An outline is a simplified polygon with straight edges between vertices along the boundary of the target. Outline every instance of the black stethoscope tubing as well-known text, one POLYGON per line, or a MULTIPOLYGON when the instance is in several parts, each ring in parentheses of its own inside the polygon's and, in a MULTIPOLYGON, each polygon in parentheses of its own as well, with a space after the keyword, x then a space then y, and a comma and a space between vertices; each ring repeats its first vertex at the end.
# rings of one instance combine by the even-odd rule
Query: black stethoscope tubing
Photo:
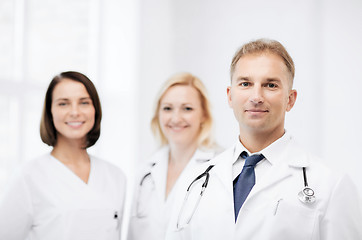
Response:
POLYGON ((202 186, 203 190, 204 189, 207 187, 209 179, 210 173, 209 175, 209 171, 214 167, 214 165, 210 165, 205 171, 193 180, 189 186, 188 185, 187 191, 189 191, 191 187, 194 183, 200 179, 205 176, 205 180, 202 186))

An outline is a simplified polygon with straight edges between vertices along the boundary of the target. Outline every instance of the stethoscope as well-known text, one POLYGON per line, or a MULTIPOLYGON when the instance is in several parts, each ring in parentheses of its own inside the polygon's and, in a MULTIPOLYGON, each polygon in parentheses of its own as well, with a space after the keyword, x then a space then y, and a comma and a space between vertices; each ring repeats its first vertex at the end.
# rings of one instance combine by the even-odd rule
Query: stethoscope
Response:
MULTIPOLYGON (((197 207, 202 195, 206 188, 209 180, 209 172, 212 168, 215 165, 210 165, 204 172, 194 179, 187 189, 187 194, 185 200, 184 199, 182 210, 184 207, 184 205, 187 201, 187 199, 189 195, 191 187, 195 185, 193 184, 200 179, 205 176, 206 179, 202 185, 202 188, 200 194, 199 200, 198 200, 194 210, 196 210, 196 206, 197 207)), ((138 218, 142 218, 146 216, 145 214, 142 214, 142 212, 140 208, 140 202, 142 191, 144 181, 151 175, 151 172, 149 172, 145 174, 140 181, 139 185, 138 194, 136 205, 136 215, 138 218)), ((151 167, 154 167, 156 164, 157 163, 153 163, 151 167)), ((192 217, 191 215, 190 219, 190 221, 192 217)))
POLYGON ((178 230, 182 229, 188 225, 192 218, 194 214, 195 213, 201 199, 205 190, 206 190, 209 180, 210 175, 209 172, 214 166, 215 165, 210 165, 205 171, 194 179, 188 187, 186 193, 181 209, 178 216, 176 226, 177 230, 178 230), (186 218, 185 223, 186 224, 180 224, 181 219, 182 215, 183 212, 191 191, 190 191, 194 185, 194 183, 201 179, 201 178, 205 177, 205 179, 201 187, 201 190, 195 205, 194 206, 189 217, 186 218))
MULTIPOLYGON (((136 215, 139 219, 140 218, 146 217, 146 214, 143 214, 140 208, 140 199, 142 198, 141 196, 142 192, 141 189, 143 188, 143 184, 146 178, 150 176, 151 174, 151 172, 149 172, 143 176, 139 184, 138 194, 137 198, 136 207, 136 215)), ((151 168, 152 167, 157 163, 152 163, 152 164, 151 168)))
MULTIPOLYGON (((194 179, 191 183, 187 189, 186 195, 183 202, 181 209, 179 213, 176 226, 177 230, 183 229, 185 227, 189 224, 193 216, 206 189, 209 181, 210 176, 209 172, 214 166, 215 165, 210 165, 205 171, 194 179), (199 180, 204 177, 205 177, 200 193, 195 205, 194 206, 189 217, 187 217, 184 224, 180 224, 182 215, 183 212, 188 199, 190 194, 190 192, 195 182, 199 180)), ((304 188, 298 193, 298 197, 301 202, 307 204, 314 203, 316 199, 314 195, 314 190, 308 186, 307 178, 306 173, 306 168, 302 167, 303 172, 304 184, 304 188)))
POLYGON ((176 227, 177 229, 181 229, 188 225, 192 218, 203 195, 203 194, 207 187, 209 180, 210 175, 209 172, 214 166, 215 165, 210 165, 205 171, 194 179, 188 187, 187 190, 186 195, 181 208, 180 212, 178 216, 176 227), (191 215, 186 219, 185 224, 184 223, 181 227, 180 221, 182 214, 184 211, 185 206, 189 197, 191 188, 193 187, 195 182, 199 180, 204 177, 205 177, 205 179, 201 187, 201 190, 198 198, 195 205, 192 210, 191 213, 191 215))
POLYGON ((301 202, 306 203, 314 203, 316 199, 314 195, 314 190, 308 186, 307 178, 306 173, 306 169, 305 167, 301 168, 303 169, 304 187, 298 194, 298 197, 301 202))

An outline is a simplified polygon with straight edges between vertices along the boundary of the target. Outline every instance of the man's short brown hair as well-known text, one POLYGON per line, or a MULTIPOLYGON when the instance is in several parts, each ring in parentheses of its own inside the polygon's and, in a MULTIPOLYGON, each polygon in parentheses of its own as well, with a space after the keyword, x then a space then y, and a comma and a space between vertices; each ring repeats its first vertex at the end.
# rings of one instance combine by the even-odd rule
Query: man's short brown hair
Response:
POLYGON ((236 52, 232 60, 230 68, 230 75, 232 80, 235 69, 237 62, 244 56, 249 54, 268 53, 276 54, 282 58, 290 74, 291 86, 293 85, 293 81, 295 73, 295 68, 294 63, 291 57, 283 45, 279 42, 275 40, 267 39, 257 39, 259 40, 252 41, 245 44, 236 52))

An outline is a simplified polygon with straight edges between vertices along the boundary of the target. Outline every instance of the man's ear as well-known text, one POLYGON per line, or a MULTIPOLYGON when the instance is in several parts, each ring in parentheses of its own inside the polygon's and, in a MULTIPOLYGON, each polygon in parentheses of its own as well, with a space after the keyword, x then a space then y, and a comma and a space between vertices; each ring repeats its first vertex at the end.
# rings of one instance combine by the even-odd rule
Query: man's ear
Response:
POLYGON ((286 111, 289 112, 293 107, 296 101, 297 97, 297 91, 293 89, 289 91, 288 101, 286 111))
POLYGON ((229 106, 232 107, 231 92, 231 86, 228 86, 227 89, 227 97, 229 106))

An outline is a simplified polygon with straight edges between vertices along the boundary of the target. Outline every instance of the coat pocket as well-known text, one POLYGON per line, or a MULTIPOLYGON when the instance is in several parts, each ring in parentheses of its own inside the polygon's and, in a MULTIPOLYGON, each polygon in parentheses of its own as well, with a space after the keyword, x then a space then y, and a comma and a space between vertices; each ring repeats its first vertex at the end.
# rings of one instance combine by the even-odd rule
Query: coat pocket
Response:
POLYGON ((304 205, 303 203, 292 203, 282 199, 278 199, 272 207, 271 214, 267 216, 269 224, 265 225, 269 228, 266 232, 269 232, 267 239, 276 239, 280 240, 287 239, 299 240, 312 239, 313 234, 317 219, 317 211, 314 209, 304 205))
POLYGON ((97 239, 112 240, 117 239, 119 234, 119 215, 120 213, 115 210, 107 209, 80 209, 82 210, 77 210, 70 213, 69 218, 68 226, 66 234, 66 239, 89 240, 99 240, 97 239))

